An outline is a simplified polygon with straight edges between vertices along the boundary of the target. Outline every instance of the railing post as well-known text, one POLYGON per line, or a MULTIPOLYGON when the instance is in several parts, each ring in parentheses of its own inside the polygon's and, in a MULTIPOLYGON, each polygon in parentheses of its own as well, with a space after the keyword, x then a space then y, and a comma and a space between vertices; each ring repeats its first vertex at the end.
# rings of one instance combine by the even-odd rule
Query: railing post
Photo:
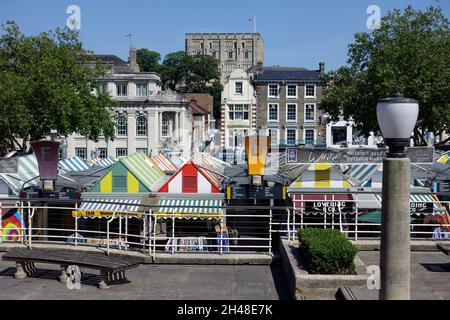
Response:
MULTIPOLYGON (((125 218, 125 239, 124 243, 125 247, 125 251, 127 251, 128 245, 128 214, 125 218)), ((145 248, 145 241, 144 242, 144 250, 145 248)), ((145 238, 143 239, 145 240, 145 238)), ((145 218, 145 215, 144 216, 145 218)), ((145 222, 145 219, 144 220, 145 222)))
MULTIPOLYGON (((268 252, 271 253, 272 251, 272 209, 270 209, 269 214, 270 214, 269 221, 269 245, 268 252)), ((272 208, 273 206, 274 200, 272 199, 270 199, 270 204, 272 208)))
POLYGON ((75 246, 77 246, 78 240, 78 205, 79 204, 75 203, 75 246))
POLYGON ((288 239, 289 244, 291 241, 291 237, 290 222, 290 211, 291 210, 287 209, 287 223, 288 239))
POLYGON ((118 249, 121 250, 122 248, 122 240, 121 242, 122 238, 122 213, 119 213, 119 230, 118 245, 118 249))
POLYGON ((153 261, 155 261, 156 257, 156 229, 157 221, 158 219, 156 215, 154 219, 153 232, 153 261))
MULTIPOLYGON (((113 212, 112 216, 107 222, 107 254, 109 257, 110 251, 110 223, 114 220, 116 212, 113 212)), ((119 242, 120 244, 120 241, 119 242)))
POLYGON ((176 246, 175 239, 175 209, 173 210, 172 225, 172 252, 170 253, 174 254, 175 246, 176 246))
POLYGON ((20 203, 20 207, 21 209, 19 213, 21 217, 21 222, 22 220, 23 224, 21 227, 21 233, 20 237, 21 241, 21 244, 24 244, 25 240, 26 230, 25 225, 24 208, 24 204, 22 200, 20 203))
POLYGON ((32 249, 32 219, 34 215, 34 208, 31 208, 31 204, 32 203, 28 202, 28 237, 29 237, 28 241, 28 245, 30 250, 32 249))

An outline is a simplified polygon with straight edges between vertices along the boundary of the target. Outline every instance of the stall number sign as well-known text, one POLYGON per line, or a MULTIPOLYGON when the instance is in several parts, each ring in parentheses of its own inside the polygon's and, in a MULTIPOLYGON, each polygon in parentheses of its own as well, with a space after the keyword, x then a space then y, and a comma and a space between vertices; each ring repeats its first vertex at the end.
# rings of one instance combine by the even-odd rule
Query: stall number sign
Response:
POLYGON ((329 214, 333 213, 333 212, 337 214, 340 212, 349 212, 352 210, 353 204, 352 202, 336 201, 312 201, 310 202, 305 202, 305 208, 306 212, 328 213, 329 214))
POLYGON ((450 192, 450 180, 443 180, 438 182, 438 192, 450 192))
POLYGON ((433 213, 433 203, 429 202, 411 202, 410 205, 410 210, 411 214, 418 214, 433 213))

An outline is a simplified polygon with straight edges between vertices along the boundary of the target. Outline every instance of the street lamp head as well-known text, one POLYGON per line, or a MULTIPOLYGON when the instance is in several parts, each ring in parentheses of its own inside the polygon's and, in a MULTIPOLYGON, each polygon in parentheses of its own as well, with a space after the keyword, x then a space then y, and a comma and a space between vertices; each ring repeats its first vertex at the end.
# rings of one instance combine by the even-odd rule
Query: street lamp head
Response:
POLYGON ((385 143, 389 148, 389 152, 387 156, 397 158, 406 156, 404 151, 405 147, 409 146, 411 133, 413 132, 418 117, 419 107, 418 101, 413 99, 407 98, 398 93, 392 97, 379 100, 377 107, 377 115, 378 121, 385 143))

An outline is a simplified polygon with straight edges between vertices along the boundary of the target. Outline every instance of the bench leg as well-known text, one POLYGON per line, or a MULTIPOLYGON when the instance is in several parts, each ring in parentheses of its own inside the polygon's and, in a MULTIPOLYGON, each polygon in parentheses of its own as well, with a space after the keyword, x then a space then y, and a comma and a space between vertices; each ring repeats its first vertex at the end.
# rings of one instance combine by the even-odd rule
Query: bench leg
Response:
POLYGON ((23 266, 24 272, 29 276, 33 276, 33 275, 37 270, 33 262, 25 262, 23 266))
POLYGON ((59 282, 63 283, 67 283, 68 276, 67 273, 67 266, 63 265, 62 264, 60 268, 61 272, 61 273, 59 277, 59 282))
POLYGON ((16 262, 16 273, 14 274, 14 278, 17 279, 23 279, 27 278, 27 274, 24 271, 24 263, 22 262, 16 262))
POLYGON ((108 272, 102 271, 100 272, 101 280, 99 284, 98 283, 98 288, 101 289, 105 289, 109 288, 110 279, 110 273, 108 272))

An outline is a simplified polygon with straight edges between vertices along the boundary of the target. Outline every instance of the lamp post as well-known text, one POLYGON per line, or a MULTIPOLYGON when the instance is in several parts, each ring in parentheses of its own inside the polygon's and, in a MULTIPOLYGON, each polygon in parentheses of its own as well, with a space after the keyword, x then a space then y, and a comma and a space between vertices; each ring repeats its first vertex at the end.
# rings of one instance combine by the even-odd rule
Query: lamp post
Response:
POLYGON ((382 99, 378 102, 377 109, 378 122, 384 138, 385 143, 389 148, 388 154, 383 161, 382 213, 380 262, 381 280, 380 300, 410 300, 410 160, 406 156, 405 147, 409 146, 409 139, 417 121, 419 106, 417 100, 406 98, 397 93, 394 97, 382 99))

